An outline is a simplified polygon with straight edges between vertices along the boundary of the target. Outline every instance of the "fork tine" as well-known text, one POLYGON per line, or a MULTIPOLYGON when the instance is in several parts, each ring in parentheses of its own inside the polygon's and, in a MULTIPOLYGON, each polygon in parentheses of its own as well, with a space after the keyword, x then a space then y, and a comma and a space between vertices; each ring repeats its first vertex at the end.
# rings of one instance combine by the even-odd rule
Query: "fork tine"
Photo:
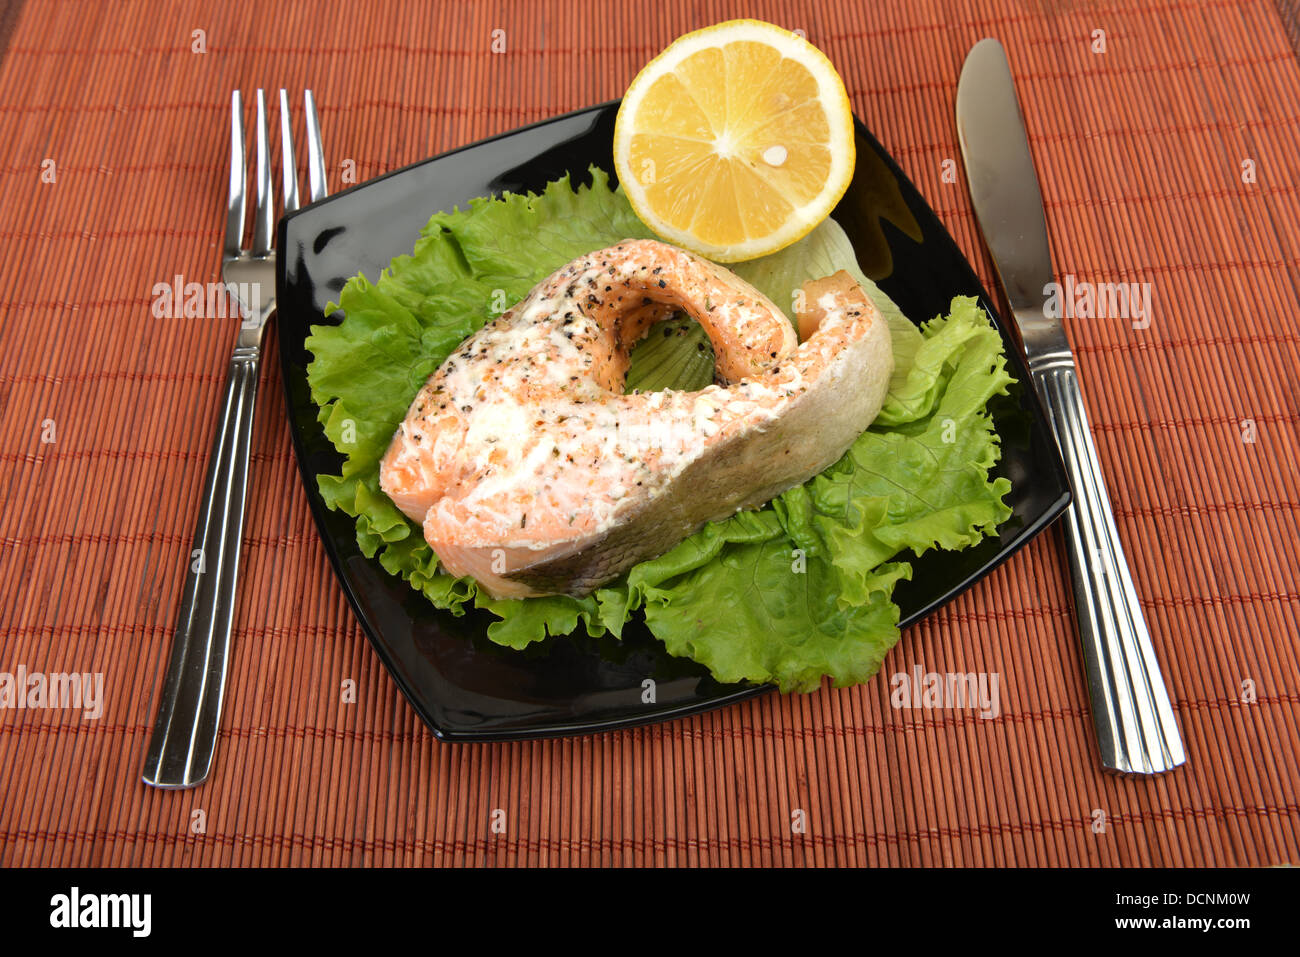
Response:
POLYGON ((306 90, 304 95, 306 107, 306 126, 308 142, 308 168, 310 195, 312 202, 325 198, 328 194, 325 162, 317 113, 313 94, 311 90, 306 90))
POLYGON ((281 88, 279 92, 280 122, 281 131, 284 208, 286 213, 294 211, 299 208, 299 202, 296 163, 292 133, 291 114, 286 90, 281 88))
POLYGON ((230 172, 230 178, 224 253, 226 257, 239 256, 243 233, 246 204, 246 177, 244 132, 241 95, 239 90, 233 90, 232 95, 230 172))
POLYGON ((273 193, 268 146, 268 133, 264 92, 258 88, 256 104, 257 127, 256 134, 256 186, 257 206, 255 214, 252 255, 257 256, 265 255, 270 252, 273 217, 273 193))

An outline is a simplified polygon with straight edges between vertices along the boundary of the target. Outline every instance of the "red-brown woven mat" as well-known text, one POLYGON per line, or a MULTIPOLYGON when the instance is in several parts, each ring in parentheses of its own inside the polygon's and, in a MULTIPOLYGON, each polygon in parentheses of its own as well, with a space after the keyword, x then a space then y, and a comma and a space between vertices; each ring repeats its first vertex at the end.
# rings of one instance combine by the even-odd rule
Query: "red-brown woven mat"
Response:
POLYGON ((99 4, 29 0, 18 11, 0 70, 0 489, 0 672, 103 672, 105 705, 98 721, 64 709, 0 711, 0 865, 612 863, 1007 864, 1300 864, 1297 745, 1300 740, 1300 444, 1296 435, 1300 370, 1300 66, 1287 34, 1295 9, 1254 2, 995 3, 551 3, 99 4), (640 66, 680 32, 732 16, 756 16, 805 31, 840 67, 856 110, 905 167, 993 287, 963 184, 943 181, 944 161, 957 156, 952 106, 964 53, 985 34, 1005 42, 1031 129, 1059 271, 1084 281, 1153 283, 1152 323, 1076 322, 1072 328, 1103 468, 1187 746, 1187 766, 1157 779, 1126 780, 1100 774, 1071 617, 1060 534, 1048 533, 969 593, 905 634, 876 681, 862 688, 763 699, 693 719, 603 736, 484 747, 438 744, 403 700, 354 623, 317 540, 290 449, 272 342, 261 392, 231 679, 214 774, 202 789, 164 794, 138 781, 177 606, 233 325, 151 317, 154 282, 216 279, 225 195, 229 90, 315 88, 337 188, 344 158, 366 177, 538 119, 618 96, 640 66), (971 711, 894 711, 887 676, 917 665, 937 671, 999 673, 1002 715, 985 721, 971 711), (340 704, 343 679, 357 680, 358 703, 340 704), (493 30, 505 30, 506 53, 492 54, 493 30), (505 834, 492 832, 493 809, 505 811, 505 834))

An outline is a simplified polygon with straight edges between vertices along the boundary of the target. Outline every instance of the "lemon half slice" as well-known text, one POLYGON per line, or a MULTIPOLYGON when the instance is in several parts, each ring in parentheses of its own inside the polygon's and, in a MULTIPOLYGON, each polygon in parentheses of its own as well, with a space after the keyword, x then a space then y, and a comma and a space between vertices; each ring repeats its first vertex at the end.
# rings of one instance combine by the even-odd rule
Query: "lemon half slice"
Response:
POLYGON ((641 70, 626 92, 615 123, 614 148, 615 170, 636 214, 660 237, 719 262, 741 261, 774 252, 800 239, 827 217, 850 183, 855 162, 853 117, 844 84, 829 59, 805 39, 776 25, 756 20, 732 20, 681 36, 641 70))

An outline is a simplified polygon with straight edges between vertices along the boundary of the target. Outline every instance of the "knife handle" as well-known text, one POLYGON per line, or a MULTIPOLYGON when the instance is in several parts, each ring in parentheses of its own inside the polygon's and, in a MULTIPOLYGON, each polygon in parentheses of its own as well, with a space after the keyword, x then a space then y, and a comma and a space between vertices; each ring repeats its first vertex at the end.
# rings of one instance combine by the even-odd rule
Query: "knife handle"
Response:
POLYGON ((1083 649, 1092 712, 1104 768, 1120 772, 1151 774, 1170 770, 1186 761, 1180 735, 1118 535, 1077 379, 1073 358, 1059 353, 1033 369, 1031 375, 1045 404, 1073 489, 1073 500, 1065 515, 1065 529, 1076 616, 1083 649))

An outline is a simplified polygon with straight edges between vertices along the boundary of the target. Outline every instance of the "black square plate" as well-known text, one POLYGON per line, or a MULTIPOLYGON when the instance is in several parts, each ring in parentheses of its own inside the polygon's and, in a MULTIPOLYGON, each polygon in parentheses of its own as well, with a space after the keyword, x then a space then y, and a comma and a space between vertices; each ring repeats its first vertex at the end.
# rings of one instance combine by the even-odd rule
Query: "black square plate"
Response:
MULTIPOLYGON (((340 321, 322 314, 350 277, 360 272, 373 281, 395 256, 409 253, 431 214, 501 191, 538 191, 567 172, 582 183, 592 163, 613 174, 611 145, 617 101, 535 124, 387 174, 288 215, 278 225, 277 325, 290 428, 308 500, 336 574, 368 638, 408 699, 440 739, 452 741, 507 740, 601 731, 686 716, 766 692, 770 687, 721 685, 696 663, 671 657, 641 622, 630 622, 623 638, 555 637, 521 652, 495 646, 485 637, 491 614, 472 611, 460 618, 441 611, 357 549, 353 518, 326 508, 317 490, 317 475, 338 473, 341 459, 322 432, 307 384, 305 340, 311 325, 340 321), (642 702, 644 679, 655 679, 655 703, 642 702)), ((955 295, 976 295, 991 316, 998 316, 992 302, 951 237, 899 167, 863 125, 857 121, 857 166, 851 186, 833 214, 853 242, 862 267, 914 322, 945 313, 955 295)), ((1002 322, 997 321, 1018 386, 992 406, 1003 449, 997 473, 1010 478, 1012 515, 995 536, 962 552, 931 551, 914 562, 913 580, 900 582, 894 594, 906 626, 966 589, 1049 524, 1069 502, 1067 478, 1017 345, 1002 322)))

